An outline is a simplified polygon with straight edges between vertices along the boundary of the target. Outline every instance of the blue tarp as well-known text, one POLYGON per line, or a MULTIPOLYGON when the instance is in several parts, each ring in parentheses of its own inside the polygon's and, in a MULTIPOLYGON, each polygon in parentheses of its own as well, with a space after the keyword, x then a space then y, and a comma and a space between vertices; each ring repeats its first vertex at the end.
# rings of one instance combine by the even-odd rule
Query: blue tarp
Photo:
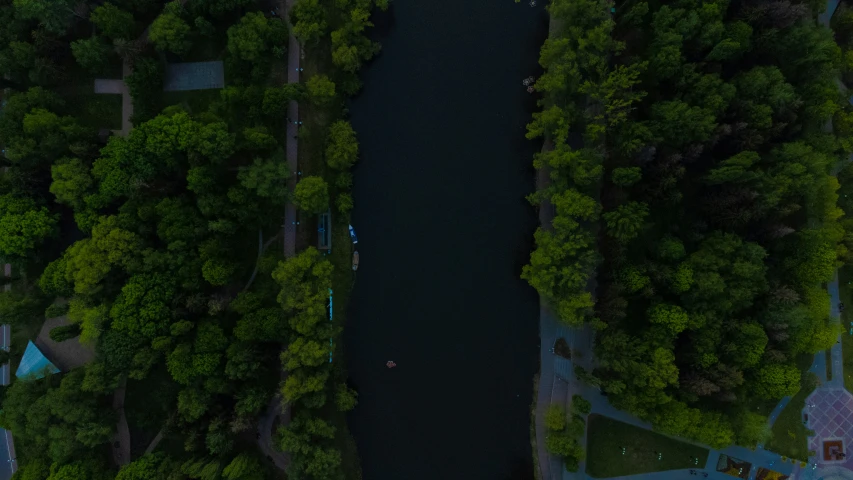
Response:
POLYGON ((20 378, 24 377, 41 378, 47 373, 51 374, 58 373, 60 370, 48 360, 33 342, 29 341, 22 359, 16 373, 16 377, 20 378))

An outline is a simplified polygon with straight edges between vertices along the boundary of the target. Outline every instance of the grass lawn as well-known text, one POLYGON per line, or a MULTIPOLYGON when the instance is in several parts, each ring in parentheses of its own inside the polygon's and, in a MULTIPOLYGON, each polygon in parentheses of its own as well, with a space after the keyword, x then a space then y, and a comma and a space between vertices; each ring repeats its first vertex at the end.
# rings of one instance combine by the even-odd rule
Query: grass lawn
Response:
POLYGON ((696 468, 693 457, 699 457, 698 468, 704 467, 709 453, 707 449, 679 441, 655 432, 640 428, 599 415, 590 415, 588 419, 586 473, 593 477, 603 478, 677 469, 696 468), (662 453, 662 459, 658 460, 655 452, 662 453), (624 446, 627 454, 622 455, 621 450, 624 446))
MULTIPOLYGON (((814 389, 814 385, 804 384, 782 412, 773 426, 771 433, 771 438, 766 445, 766 449, 791 458, 805 461, 808 457, 807 435, 811 432, 803 425, 802 412, 807 397, 814 389)), ((798 365, 803 371, 808 368, 808 355, 798 358, 798 365)))

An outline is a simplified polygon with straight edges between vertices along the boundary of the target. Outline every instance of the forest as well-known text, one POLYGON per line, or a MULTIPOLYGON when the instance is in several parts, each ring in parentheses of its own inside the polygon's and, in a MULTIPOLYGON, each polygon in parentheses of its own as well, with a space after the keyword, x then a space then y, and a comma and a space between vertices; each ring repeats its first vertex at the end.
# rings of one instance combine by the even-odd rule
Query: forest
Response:
POLYGON ((578 372, 584 381, 600 387, 613 405, 652 423, 658 430, 719 448, 734 443, 751 447, 767 439, 767 420, 759 407, 796 393, 809 379, 802 367, 803 359, 834 344, 841 327, 830 319, 830 298, 826 288, 838 266, 851 259, 853 225, 847 215, 853 208, 839 179, 852 178, 851 109, 843 83, 853 71, 849 47, 850 29, 837 35, 816 20, 824 3, 789 0, 678 0, 674 2, 555 0, 549 5, 553 28, 539 59, 545 71, 534 87, 543 94, 542 107, 528 127, 528 138, 544 137, 551 146, 535 157, 533 166, 547 171, 550 184, 529 197, 532 203, 553 206, 553 224, 536 230, 536 248, 522 274, 567 325, 591 324, 596 330, 596 370, 578 372))
POLYGON ((354 447, 342 415, 358 403, 341 362, 331 363, 332 354, 339 355, 346 293, 350 285, 349 255, 326 255, 310 245, 317 235, 302 235, 297 256, 283 257, 282 226, 285 202, 297 204, 303 224, 332 208, 337 228, 347 224, 352 205, 350 168, 358 158, 358 140, 345 115, 345 98, 359 91, 358 69, 380 49, 366 37, 371 10, 388 7, 384 0, 297 0, 287 19, 281 5, 244 0, 120 0, 82 2, 67 0, 0 0, 0 68, 3 89, 0 128, 4 171, 0 179, 0 258, 13 266, 8 291, 0 292, 0 316, 13 328, 12 368, 46 319, 63 316, 68 324, 50 331, 52 340, 81 343, 94 350, 94 361, 70 371, 41 378, 18 378, 2 390, 0 425, 13 433, 17 454, 16 480, 166 480, 193 479, 258 480, 281 477, 257 446, 258 418, 279 401, 292 417, 289 425, 273 434, 276 449, 289 453, 288 479, 361 479, 354 447), (204 60, 223 60, 226 88, 194 92, 163 92, 167 64, 204 60), (292 194, 286 184, 297 172, 289 171, 285 157, 288 102, 298 100, 306 123, 297 136, 309 147, 299 153, 301 176, 292 194), (94 78, 119 78, 123 76, 133 103, 132 130, 121 133, 117 104, 91 92, 94 78), (116 466, 111 457, 119 420, 113 397, 126 390, 133 461, 116 466), (287 84, 287 48, 291 26, 305 53, 304 82, 287 84), (345 297, 330 323, 329 296, 333 288, 345 297), (144 451, 158 430, 163 440, 151 454, 144 451))

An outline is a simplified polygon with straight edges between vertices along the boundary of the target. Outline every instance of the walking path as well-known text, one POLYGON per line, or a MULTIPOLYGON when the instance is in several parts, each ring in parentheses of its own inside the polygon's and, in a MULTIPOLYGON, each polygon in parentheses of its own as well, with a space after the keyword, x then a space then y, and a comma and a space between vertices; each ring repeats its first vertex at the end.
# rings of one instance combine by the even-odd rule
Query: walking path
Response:
POLYGON ((290 411, 289 407, 282 416, 282 398, 278 393, 271 400, 266 411, 259 421, 259 431, 258 444, 264 454, 281 470, 285 470, 289 464, 289 455, 281 450, 273 443, 272 436, 272 431, 275 426, 275 420, 280 414, 282 417, 281 424, 286 425, 290 419, 290 411))
POLYGON ((153 452, 164 436, 166 429, 164 425, 160 430, 155 437, 150 443, 146 449, 144 454, 149 454, 153 452))
MULTIPOLYGON (((5 462, 0 462, 0 480, 9 480, 17 470, 17 465, 16 456, 13 438, 11 432, 0 428, 2 432, 2 437, 0 437, 0 443, 5 443, 5 449, 0 444, 0 452, 5 451, 8 455, 8 460, 5 462)), ((9 352, 11 344, 11 330, 10 325, 6 324, 0 326, 0 335, 2 335, 2 350, 9 352)), ((0 367, 0 384, 7 387, 10 383, 10 373, 11 365, 9 361, 0 367)), ((8 279, 12 276, 11 264, 4 264, 4 276, 8 279)), ((4 291, 11 291, 11 286, 8 282, 4 287, 4 291)))
MULTIPOLYGON (((266 456, 281 470, 286 470, 290 460, 289 455, 279 449, 272 439, 273 429, 276 424, 276 419, 280 417, 279 426, 283 427, 288 425, 290 420, 290 408, 282 405, 283 400, 280 395, 276 395, 270 402, 266 411, 259 421, 258 440, 259 446, 266 456)), ((291 176, 288 182, 288 188, 292 195, 297 181, 298 163, 298 127, 294 122, 299 120, 298 102, 292 100, 288 106, 287 122, 286 159, 291 176)), ((297 216, 296 206, 291 202, 287 202, 285 206, 283 232, 283 246, 285 258, 294 257, 296 248, 297 216)), ((291 26, 288 48, 287 83, 299 83, 300 79, 299 73, 301 54, 301 46, 292 32, 291 26)), ((286 22, 290 18, 289 13, 295 0, 278 0, 277 4, 286 22)), ((286 371, 282 368, 281 373, 282 383, 286 378, 286 371)))
MULTIPOLYGON (((286 155, 288 167, 291 173, 291 177, 288 181, 288 190, 292 193, 296 185, 298 168, 297 158, 298 150, 298 126, 293 123, 299 120, 299 114, 298 103, 294 100, 288 104, 288 113, 286 155)), ((284 241, 284 253, 287 258, 295 255, 297 213, 295 205, 289 201, 285 206, 284 241)), ((291 28, 288 49, 287 83, 299 83, 300 79, 299 69, 300 65, 301 47, 291 28)), ((285 6, 285 18, 289 20, 289 12, 295 0, 284 0, 285 6)))
POLYGON ((113 436, 112 443, 113 447, 112 452, 112 456, 114 463, 118 466, 127 465, 130 461, 131 454, 130 451, 130 445, 131 439, 124 407, 124 403, 126 391, 127 378, 123 376, 119 386, 114 392, 113 403, 113 409, 118 413, 117 429, 113 436))

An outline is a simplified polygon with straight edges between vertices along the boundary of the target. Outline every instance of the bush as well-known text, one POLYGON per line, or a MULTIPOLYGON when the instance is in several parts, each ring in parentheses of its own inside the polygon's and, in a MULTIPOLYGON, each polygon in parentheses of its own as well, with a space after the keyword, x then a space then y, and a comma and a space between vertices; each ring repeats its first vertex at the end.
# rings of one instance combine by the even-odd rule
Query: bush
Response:
POLYGON ((68 312, 69 306, 68 304, 54 304, 49 305, 45 312, 45 318, 49 319, 59 317, 66 314, 68 312))
POLYGON ((56 342, 62 342, 76 337, 80 335, 80 326, 76 324, 61 326, 53 328, 50 332, 49 335, 52 340, 56 342))
POLYGON ((591 403, 579 395, 576 394, 572 396, 572 409, 576 414, 583 415, 588 415, 591 411, 591 403))
POLYGON ((329 206, 329 197, 328 186, 322 178, 317 176, 305 176, 296 186, 294 192, 295 202, 300 209, 309 213, 321 213, 327 210, 329 206))
POLYGON ((552 431, 562 431, 566 426, 566 411, 561 405, 553 404, 548 407, 545 417, 545 424, 548 429, 552 431))

